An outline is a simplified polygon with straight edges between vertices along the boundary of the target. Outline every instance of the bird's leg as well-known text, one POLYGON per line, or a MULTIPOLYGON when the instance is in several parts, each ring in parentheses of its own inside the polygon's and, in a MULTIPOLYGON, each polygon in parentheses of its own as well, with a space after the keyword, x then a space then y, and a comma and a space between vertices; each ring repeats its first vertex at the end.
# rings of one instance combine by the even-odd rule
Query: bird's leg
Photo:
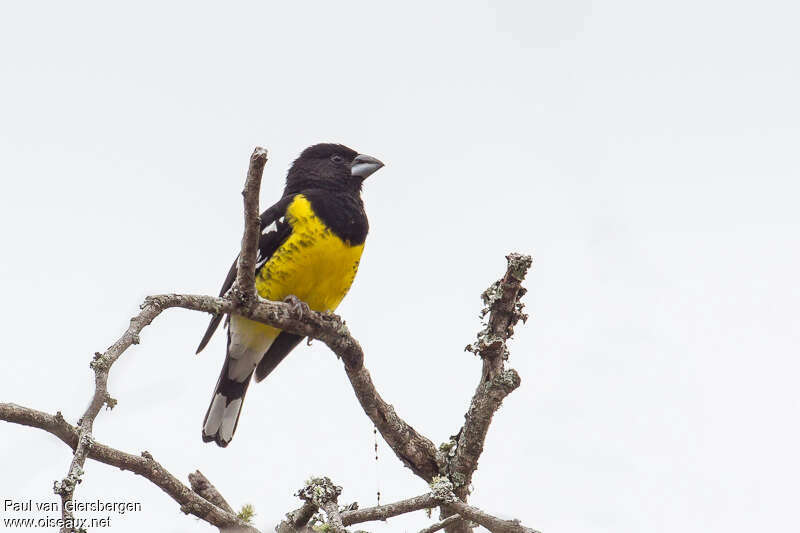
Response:
POLYGON ((290 304, 292 313, 297 315, 297 319, 302 319, 305 314, 311 312, 309 306, 303 301, 298 298, 294 295, 290 295, 282 300, 286 303, 290 304))

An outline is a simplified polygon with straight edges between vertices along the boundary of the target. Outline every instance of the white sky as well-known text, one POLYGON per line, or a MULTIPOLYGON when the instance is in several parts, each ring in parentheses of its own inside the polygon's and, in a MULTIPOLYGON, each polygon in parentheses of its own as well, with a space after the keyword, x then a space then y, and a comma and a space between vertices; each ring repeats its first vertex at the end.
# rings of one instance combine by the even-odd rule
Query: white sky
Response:
MULTIPOLYGON (((271 150, 261 198, 265 207, 277 199, 287 167, 305 146, 322 141, 342 142, 387 164, 366 183, 365 200, 372 227, 357 282, 339 310, 367 352, 366 362, 381 392, 413 426, 439 443, 458 430, 479 371, 479 361, 462 350, 478 330, 479 293, 502 273, 509 250, 534 254, 526 301, 533 319, 516 334, 510 362, 524 380, 496 416, 475 481, 474 504, 549 533, 784 531, 797 521, 800 432, 797 428, 798 329, 800 78, 796 6, 793 2, 651 1, 562 2, 240 3, 6 3, 0 10, 0 149, 3 307, 0 346, 4 376, 1 399, 78 419, 93 385, 87 361, 119 336, 145 295, 162 292, 216 293, 237 248, 241 232, 241 190, 249 153, 257 143, 271 150)), ((132 453, 148 450, 180 479, 199 467, 235 506, 253 502, 258 526, 269 529, 299 501, 291 495, 310 474, 326 474, 345 487, 341 501, 372 505, 378 482, 385 503, 427 490, 382 444, 378 474, 372 456, 372 427, 356 401, 338 361, 321 343, 299 347, 266 382, 251 387, 234 443, 225 450, 200 442, 201 423, 223 358, 222 334, 199 357, 193 354, 208 317, 177 309, 160 317, 113 369, 109 389, 120 404, 96 420, 96 439, 132 453)), ((69 449, 43 431, 2 424, 0 428, 0 498, 54 500, 51 484, 67 472, 69 449)), ((77 499, 113 498, 143 502, 144 511, 113 518, 111 531, 215 531, 178 511, 177 505, 147 481, 91 461, 77 499)), ((406 520, 362 527, 373 531, 416 531, 430 521, 421 513, 406 520)))

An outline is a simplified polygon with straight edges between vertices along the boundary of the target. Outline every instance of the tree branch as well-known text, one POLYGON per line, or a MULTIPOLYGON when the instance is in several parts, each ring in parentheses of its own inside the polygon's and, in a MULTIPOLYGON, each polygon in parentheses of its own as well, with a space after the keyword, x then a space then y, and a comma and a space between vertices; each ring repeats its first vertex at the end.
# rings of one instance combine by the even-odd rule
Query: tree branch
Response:
MULTIPOLYGON (((62 501, 62 517, 65 523, 72 523, 72 514, 67 503, 73 498, 75 487, 80 481, 86 459, 93 445, 92 432, 94 421, 104 404, 111 408, 116 404, 116 400, 111 397, 107 389, 109 371, 112 364, 133 344, 139 344, 139 334, 161 311, 151 307, 145 307, 142 312, 131 320, 128 328, 119 339, 102 354, 96 353, 90 365, 95 375, 95 389, 89 405, 78 423, 78 439, 67 475, 62 481, 54 483, 54 492, 60 496, 62 501)), ((61 528, 62 533, 69 533, 69 527, 65 526, 61 528)))
POLYGON ((379 395, 364 364, 364 352, 339 316, 304 310, 297 314, 296 305, 261 300, 255 290, 255 266, 260 232, 259 205, 260 182, 267 159, 267 151, 257 146, 252 155, 243 194, 245 222, 234 287, 227 297, 168 294, 148 297, 121 337, 102 354, 96 353, 90 365, 95 374, 95 389, 90 403, 76 427, 66 422, 59 411, 55 416, 12 404, 0 404, 0 419, 42 429, 56 436, 75 450, 66 478, 54 484, 54 490, 62 498, 62 517, 66 523, 72 522, 66 503, 72 499, 87 457, 131 471, 148 479, 181 504, 181 509, 196 516, 225 531, 258 531, 240 519, 214 486, 198 471, 189 476, 192 489, 185 486, 144 451, 141 457, 125 453, 94 441, 92 435, 93 423, 104 404, 112 409, 116 401, 108 394, 107 385, 110 367, 133 344, 138 344, 140 332, 167 308, 178 307, 214 314, 235 314, 288 332, 322 341, 344 362, 346 374, 362 407, 399 459, 417 475, 433 485, 432 493, 387 505, 360 510, 339 511, 337 499, 342 488, 333 486, 328 478, 314 480, 313 492, 299 494, 306 502, 277 527, 279 533, 300 532, 320 507, 328 514, 327 526, 337 533, 344 533, 344 526, 370 520, 379 520, 438 505, 442 508, 444 520, 430 527, 430 531, 445 528, 451 533, 471 531, 464 517, 499 533, 533 533, 518 522, 498 519, 464 503, 493 415, 505 397, 520 385, 520 378, 513 369, 503 369, 508 355, 506 343, 519 319, 526 319, 519 299, 525 292, 521 284, 531 263, 530 256, 510 254, 506 275, 482 294, 485 306, 482 316, 489 315, 485 328, 468 350, 482 357, 482 375, 453 448, 446 453, 438 451, 431 441, 405 422, 379 395))
POLYGON ((244 229, 238 263, 237 276, 233 289, 231 293, 240 304, 246 305, 257 300, 255 285, 255 268, 260 232, 259 204, 260 186, 264 167, 267 161, 267 151, 263 148, 257 146, 251 156, 249 168, 244 188, 242 192, 244 199, 244 229))
MULTIPOLYGON (((472 526, 465 520, 469 520, 485 527, 493 533, 540 533, 534 530, 521 525, 518 520, 503 520, 482 511, 463 502, 453 491, 454 485, 448 478, 442 476, 436 478, 431 485, 432 493, 441 504, 442 509, 450 515, 458 514, 463 520, 454 520, 449 524, 445 526, 448 530, 452 528, 466 528, 471 530, 472 526)), ((442 522, 452 517, 448 515, 442 522)))
POLYGON ((329 526, 330 530, 336 533, 348 533, 342 523, 342 518, 338 508, 338 504, 336 500, 324 502, 322 508, 328 516, 328 520, 326 524, 329 526))
MULTIPOLYGON (((503 278, 490 286, 482 295, 484 306, 480 317, 489 316, 486 326, 478 335, 477 341, 465 349, 482 357, 482 375, 465 416, 465 422, 458 434, 455 452, 449 463, 448 473, 455 484, 455 493, 461 500, 466 500, 473 475, 476 469, 492 419, 505 397, 521 385, 521 380, 515 369, 504 370, 504 362, 510 354, 505 342, 513 336, 514 327, 521 318, 524 322, 528 316, 522 313, 524 305, 519 301, 526 291, 521 285, 532 262, 531 256, 512 253, 507 256, 507 269, 503 278)), ((464 533, 472 529, 462 522, 448 528, 448 533, 464 533)))
POLYGON ((178 307, 215 314, 222 313, 240 314, 255 321, 271 325, 292 333, 321 340, 344 361, 347 373, 362 407, 400 459, 416 473, 428 481, 433 478, 438 469, 435 457, 435 447, 431 441, 418 433, 397 415, 392 406, 386 403, 377 392, 363 363, 364 357, 361 347, 338 316, 305 311, 298 317, 290 305, 280 302, 260 301, 248 307, 241 307, 230 299, 208 296, 169 294, 148 297, 142 305, 142 311, 131 320, 131 325, 120 340, 101 356, 95 358, 92 366, 102 370, 103 384, 107 381, 108 369, 131 344, 139 344, 139 333, 163 311, 173 307, 178 307))
POLYGON ((526 321, 528 316, 521 312, 524 307, 519 300, 527 291, 520 286, 533 262, 530 256, 511 252, 506 258, 508 262, 506 272, 503 278, 490 286, 482 295, 484 307, 481 313, 481 317, 489 316, 487 325, 478 335, 478 340, 466 349, 479 355, 483 361, 482 381, 487 381, 503 371, 503 362, 508 359, 508 351, 506 347, 506 341, 513 336, 513 328, 520 319, 526 321))
POLYGON ((484 444, 492 418, 507 395, 520 386, 522 380, 514 369, 508 369, 493 377, 488 381, 479 384, 465 416, 466 421, 460 432, 455 459, 451 464, 451 472, 457 485, 456 494, 463 497, 458 490, 467 488, 471 482, 472 476, 477 467, 478 459, 482 453, 484 444))
POLYGON ((439 500, 431 493, 427 493, 419 496, 384 505, 341 512, 342 523, 346 526, 369 521, 386 520, 392 517, 424 509, 436 507, 439 505, 439 500))
POLYGON ((352 337, 347 327, 340 317, 334 314, 319 313, 308 310, 298 313, 286 303, 261 300, 249 306, 243 307, 228 299, 209 296, 166 294, 146 298, 144 307, 152 306, 162 310, 173 307, 178 307, 215 314, 226 313, 238 314, 255 321, 276 327, 287 332, 320 340, 326 344, 345 364, 345 370, 358 400, 367 415, 400 460, 416 474, 429 483, 439 472, 439 465, 436 458, 436 448, 430 439, 422 435, 397 415, 393 407, 384 401, 375 388, 368 371, 364 366, 364 353, 358 342, 352 337))
POLYGON ((227 512, 233 514, 237 514, 234 510, 228 503, 212 483, 197 469, 194 473, 190 473, 188 477, 192 490, 208 501, 227 512))
POLYGON ((368 370, 364 367, 355 368, 345 365, 345 370, 358 400, 367 415, 380 432, 382 436, 398 458, 417 475, 428 483, 440 472, 435 445, 426 437, 420 434, 397 414, 392 405, 387 404, 376 390, 368 370))
POLYGON ((346 526, 367 521, 383 520, 403 514, 441 505, 454 514, 431 527, 437 527, 433 531, 453 525, 463 519, 470 520, 485 527, 494 533, 539 533, 534 530, 521 525, 518 520, 504 520, 493 516, 477 508, 470 506, 459 500, 453 492, 453 483, 445 477, 437 477, 431 485, 432 492, 386 505, 341 512, 342 523, 346 526))
MULTIPOLYGON (((86 448, 87 457, 112 466, 135 473, 149 480, 181 505, 181 510, 185 513, 194 515, 219 528, 228 531, 236 531, 257 533, 258 530, 241 521, 236 515, 220 508, 194 492, 183 484, 154 459, 147 451, 138 456, 126 453, 94 441, 91 446, 86 448)), ((11 422, 41 429, 53 434, 73 449, 78 447, 81 433, 79 428, 74 427, 64 420, 60 413, 53 415, 10 403, 0 403, 0 419, 11 422)))
POLYGON ((504 520, 488 514, 475 507, 470 506, 458 500, 445 505, 450 511, 456 513, 465 519, 470 520, 484 527, 493 533, 540 533, 540 532, 522 525, 518 520, 504 520))
POLYGON ((277 533, 298 533, 306 530, 306 526, 318 509, 317 505, 312 502, 306 501, 301 508, 286 514, 286 519, 279 524, 275 529, 277 533))

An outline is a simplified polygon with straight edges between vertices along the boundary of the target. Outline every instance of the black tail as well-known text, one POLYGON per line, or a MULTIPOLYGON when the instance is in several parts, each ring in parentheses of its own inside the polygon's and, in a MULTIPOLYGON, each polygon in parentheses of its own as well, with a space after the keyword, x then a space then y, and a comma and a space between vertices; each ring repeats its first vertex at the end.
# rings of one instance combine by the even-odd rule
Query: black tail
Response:
POLYGON ((222 369, 210 404, 203 423, 202 438, 204 442, 215 441, 220 447, 226 447, 231 441, 237 427, 244 398, 252 377, 252 371, 242 382, 228 378, 228 368, 230 360, 227 356, 222 369))

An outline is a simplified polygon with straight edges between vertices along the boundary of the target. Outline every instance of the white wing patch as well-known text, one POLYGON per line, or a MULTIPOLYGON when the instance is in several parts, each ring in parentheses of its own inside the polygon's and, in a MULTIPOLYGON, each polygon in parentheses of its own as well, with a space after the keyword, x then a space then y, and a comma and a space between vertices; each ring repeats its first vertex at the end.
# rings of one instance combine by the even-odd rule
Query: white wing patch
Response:
MULTIPOLYGON (((272 232, 277 232, 278 228, 278 221, 282 224, 284 223, 284 217, 281 217, 270 224, 264 228, 261 232, 262 236, 267 235, 272 232)), ((262 257, 261 250, 259 247, 256 260, 256 269, 261 268, 266 262, 270 258, 266 257, 262 257)))
POLYGON ((277 221, 273 221, 270 225, 266 226, 262 231, 262 235, 265 235, 272 231, 277 231, 277 221))

